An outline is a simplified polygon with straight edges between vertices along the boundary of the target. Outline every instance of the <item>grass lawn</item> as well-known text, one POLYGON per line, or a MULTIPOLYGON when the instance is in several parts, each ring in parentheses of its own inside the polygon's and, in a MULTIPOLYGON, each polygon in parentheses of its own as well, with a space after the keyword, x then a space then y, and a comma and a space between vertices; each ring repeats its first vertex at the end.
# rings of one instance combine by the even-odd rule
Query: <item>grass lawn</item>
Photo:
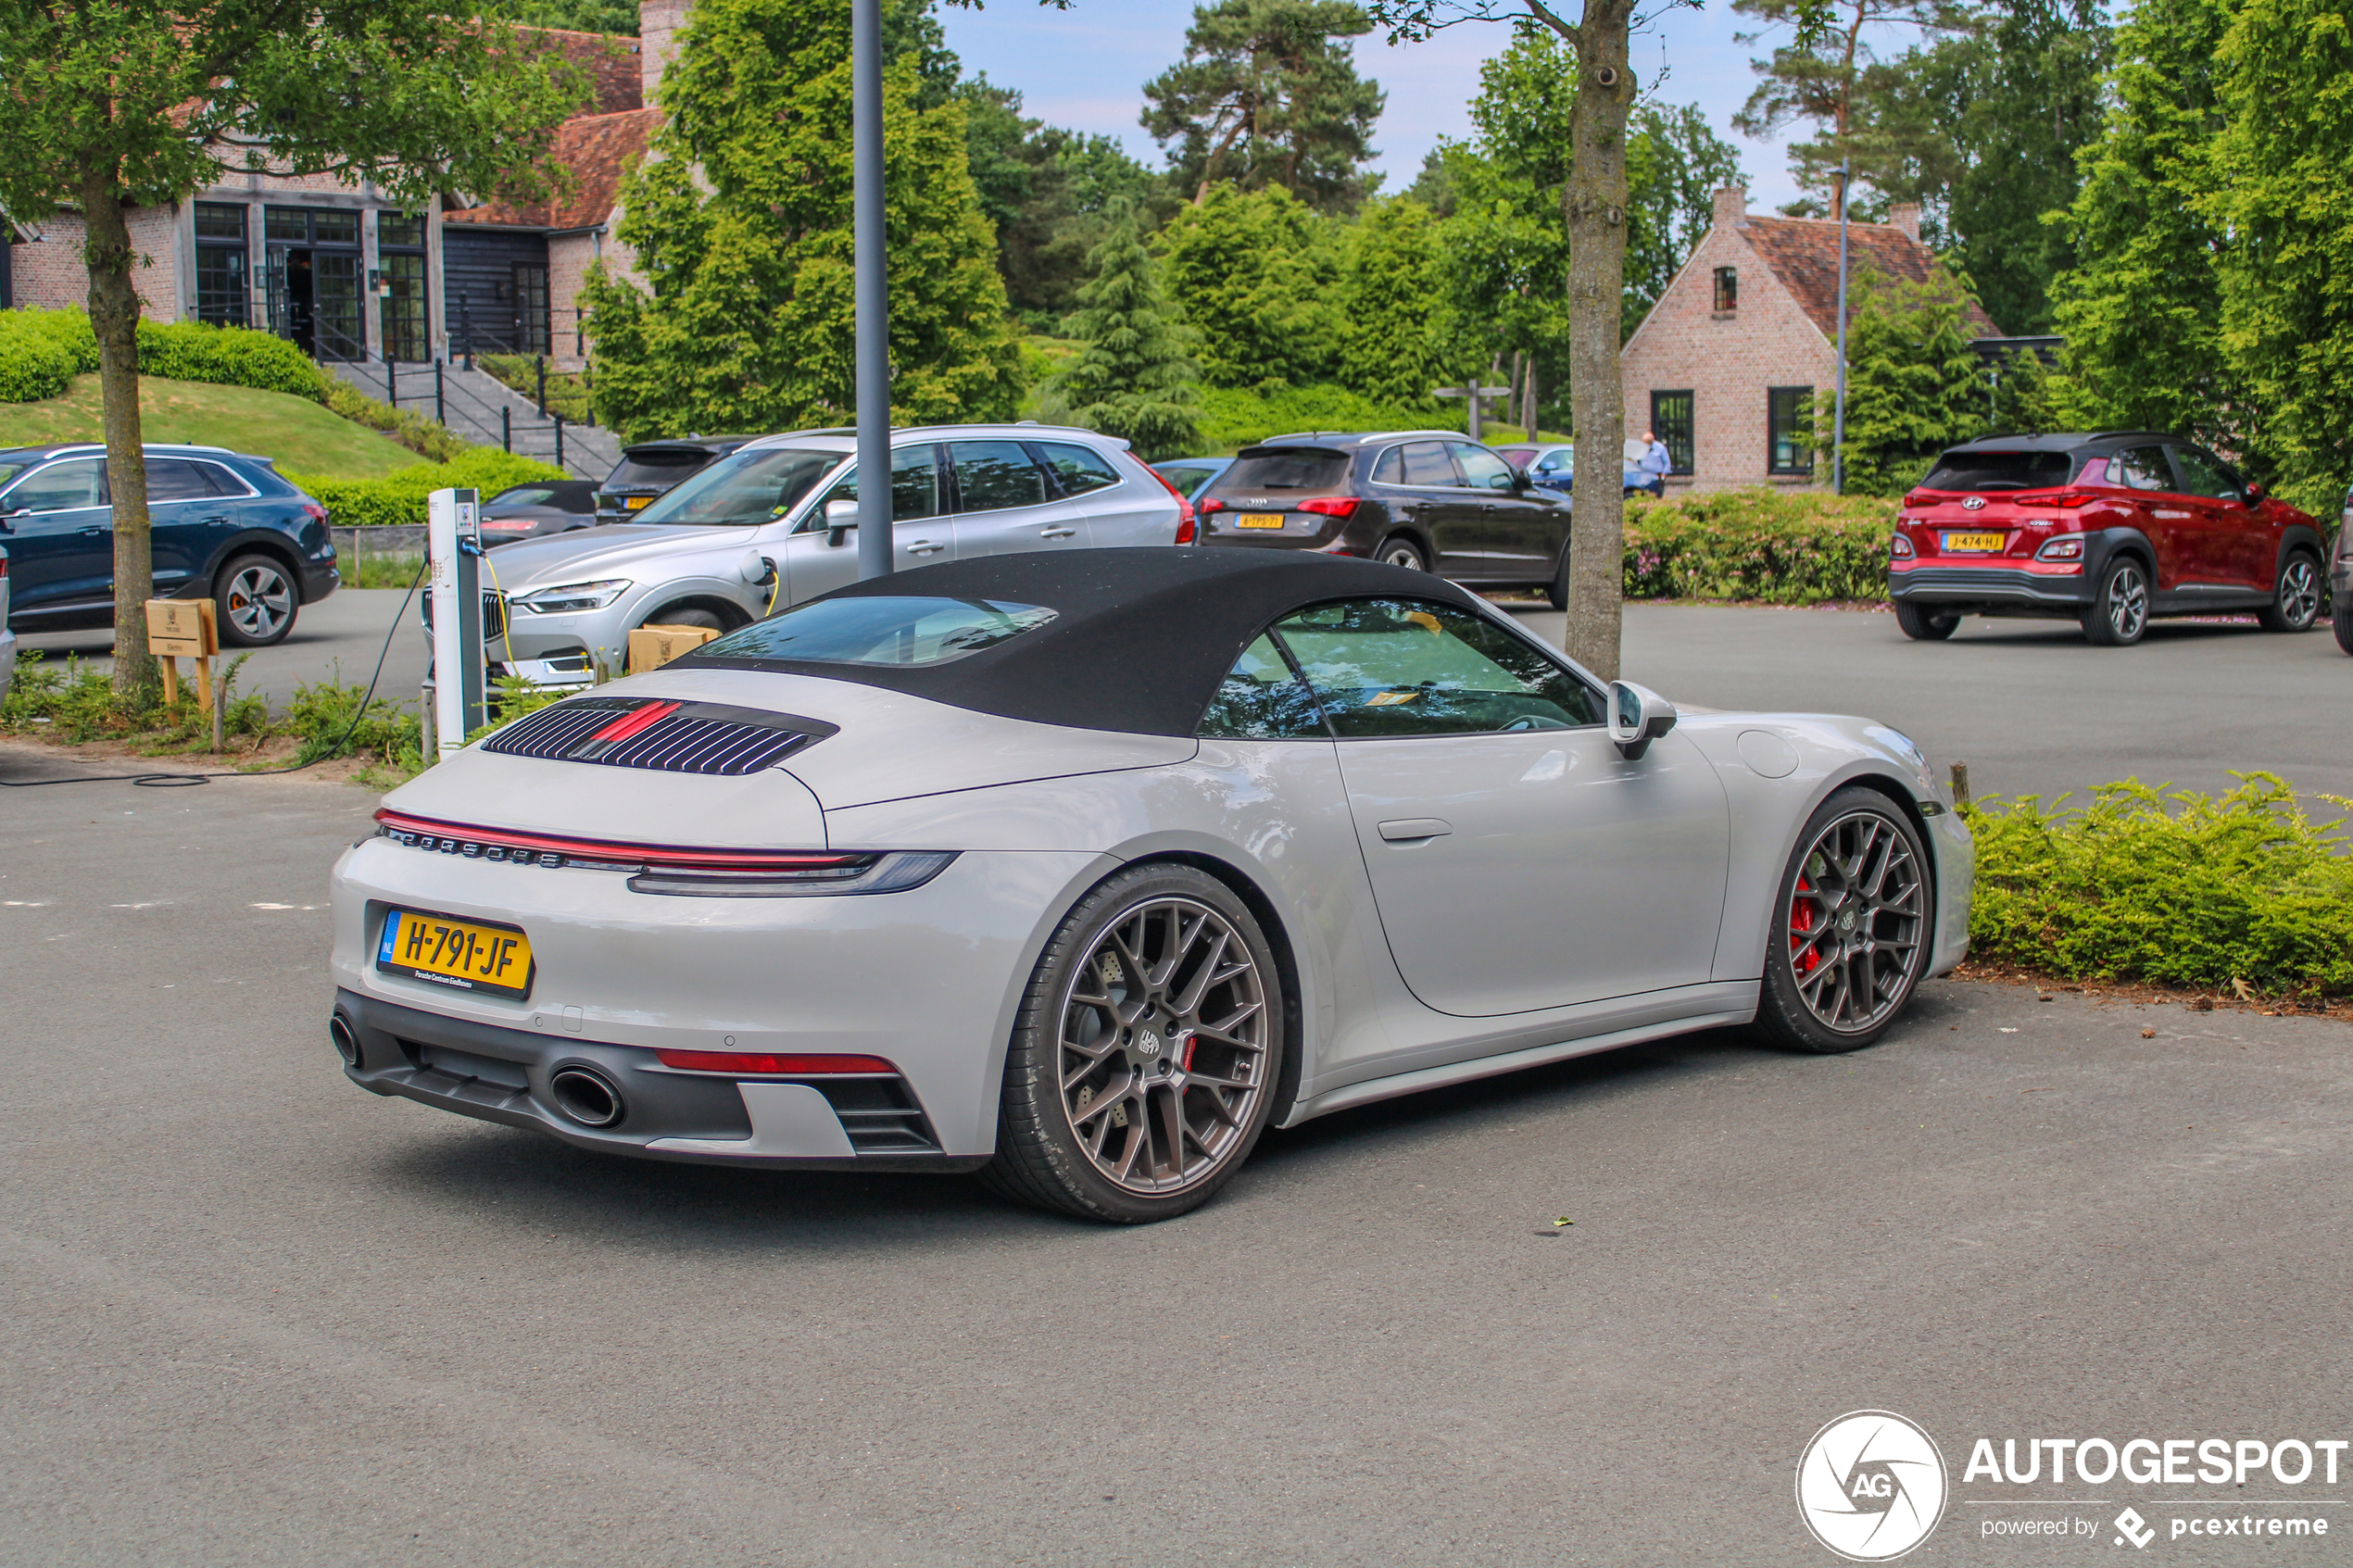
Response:
MULTIPOLYGON (((374 478, 420 462, 419 456, 374 431, 337 416, 316 403, 289 395, 249 388, 141 378, 143 433, 146 442, 210 445, 276 459, 280 469, 354 479, 374 478)), ((78 375, 65 396, 37 403, 0 405, 0 446, 104 440, 98 376, 78 375)))

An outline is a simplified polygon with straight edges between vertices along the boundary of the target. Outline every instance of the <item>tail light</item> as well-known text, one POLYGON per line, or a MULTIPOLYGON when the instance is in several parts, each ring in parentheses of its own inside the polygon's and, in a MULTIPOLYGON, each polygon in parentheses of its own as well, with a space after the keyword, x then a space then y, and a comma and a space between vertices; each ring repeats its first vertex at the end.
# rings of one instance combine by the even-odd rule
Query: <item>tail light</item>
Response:
POLYGON ((1356 496, 1342 496, 1308 499, 1298 503, 1294 509, 1302 512, 1324 515, 1344 520, 1352 516, 1358 504, 1356 496))
POLYGON ((2055 537, 2043 544, 2037 551, 2035 558, 2044 561, 2081 561, 2085 554, 2085 537, 2080 534, 2055 537))
POLYGON ((2064 509, 2077 508, 2102 499, 2098 493, 2089 491, 2063 490, 2046 498, 2020 498, 2018 504, 2023 507, 2040 508, 2047 507, 2064 509))
POLYGON ((683 1071, 741 1074, 803 1076, 851 1074, 897 1074, 893 1064, 878 1057, 839 1054, 782 1054, 659 1048, 656 1055, 663 1066, 683 1071))
POLYGON ((1226 505, 1222 500, 1213 497, 1201 500, 1198 509, 1203 515, 1226 509, 1226 505))
POLYGON ((323 524, 328 521, 330 514, 324 506, 314 501, 305 501, 301 508, 307 516, 323 524))
POLYGON ((1177 502, 1179 508, 1179 520, 1175 540, 1176 545, 1189 545, 1196 542, 1199 522, 1191 501, 1157 470, 1146 469, 1177 502))
POLYGON ((1897 559, 1906 559, 1914 558, 1916 553, 1915 547, 1909 538, 1901 532, 1892 534, 1891 545, 1891 558, 1897 559))

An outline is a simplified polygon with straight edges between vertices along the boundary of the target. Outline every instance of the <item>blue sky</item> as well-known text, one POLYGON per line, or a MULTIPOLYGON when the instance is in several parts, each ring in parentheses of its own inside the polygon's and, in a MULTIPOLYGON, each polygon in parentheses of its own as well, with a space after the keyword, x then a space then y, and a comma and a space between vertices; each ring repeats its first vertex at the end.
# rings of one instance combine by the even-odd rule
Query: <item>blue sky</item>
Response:
MULTIPOLYGON (((1180 57, 1193 0, 1076 0, 1069 11, 1046 10, 1025 0, 992 0, 984 11, 940 7, 949 44, 970 69, 1025 94, 1026 111, 1051 123, 1118 136, 1133 156, 1158 169, 1165 159, 1138 124, 1142 84, 1180 57)), ((1721 134, 1740 148, 1755 210, 1768 210, 1796 196, 1781 143, 1752 142, 1733 132, 1730 121, 1755 84, 1748 61, 1761 50, 1733 41, 1743 21, 1721 0, 1700 9, 1678 9, 1656 20, 1636 40, 1631 61, 1639 79, 1666 103, 1697 103, 1721 134)), ((1467 132, 1467 105, 1478 89, 1478 65, 1509 44, 1509 28, 1499 24, 1471 24, 1449 30, 1428 43, 1391 48, 1378 32, 1354 42, 1359 70, 1388 89, 1387 107, 1373 141, 1390 190, 1410 184, 1428 149, 1441 138, 1467 132)))

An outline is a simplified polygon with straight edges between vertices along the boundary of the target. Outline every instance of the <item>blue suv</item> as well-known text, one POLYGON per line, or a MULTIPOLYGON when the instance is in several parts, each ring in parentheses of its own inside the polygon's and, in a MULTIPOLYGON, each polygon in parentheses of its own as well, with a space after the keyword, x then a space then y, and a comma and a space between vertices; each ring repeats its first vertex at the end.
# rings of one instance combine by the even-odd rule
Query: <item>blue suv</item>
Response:
MULTIPOLYGON (((292 630, 300 606, 332 595, 341 582, 326 509, 273 471, 268 459, 202 445, 152 445, 145 447, 156 594, 170 598, 214 597, 222 645, 251 647, 276 645, 292 630)), ((0 451, 0 545, 7 551, 10 596, 7 625, 19 633, 111 626, 114 613, 112 516, 103 445, 78 444, 0 451)))

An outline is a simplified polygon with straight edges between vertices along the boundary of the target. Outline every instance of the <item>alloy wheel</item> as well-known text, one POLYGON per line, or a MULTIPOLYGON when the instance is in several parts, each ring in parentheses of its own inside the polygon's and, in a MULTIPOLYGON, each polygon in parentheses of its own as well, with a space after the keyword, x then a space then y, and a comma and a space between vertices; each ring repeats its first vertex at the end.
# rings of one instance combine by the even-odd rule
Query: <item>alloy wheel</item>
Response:
POLYGON ((256 644, 267 642, 277 634, 294 612, 294 596, 290 585, 277 568, 256 561, 234 572, 221 596, 230 621, 244 639, 256 644))
POLYGON ((2294 557, 2282 575, 2278 589, 2278 608, 2280 615, 2289 627, 2299 631, 2309 626, 2317 619, 2322 593, 2319 569, 2309 557, 2299 554, 2294 557))
POLYGON ((2148 591, 2145 578, 2137 565, 2128 562, 2119 566, 2109 579, 2105 611, 2110 631, 2119 643, 2129 643, 2137 639, 2145 629, 2148 611, 2148 591))
POLYGON ((1921 944, 1927 926, 1927 884, 1910 842, 1879 813, 1867 809, 1847 812, 1824 826, 1802 859, 1789 904, 1786 937, 1791 966, 1800 998, 1821 1025, 1843 1034, 1866 1032, 1882 1022, 1906 998, 1922 956, 1921 944))
POLYGON ((1410 543, 1398 541, 1386 547, 1380 557, 1383 563, 1417 571, 1425 570, 1423 559, 1417 548, 1410 543))
POLYGON ((1242 935, 1217 910, 1189 897, 1160 896, 1138 904, 1106 925, 1074 974, 1060 1009, 1057 1062, 1062 1103, 1081 1151, 1102 1176, 1130 1193, 1159 1196, 1191 1186, 1217 1173, 1243 1146, 1268 1073, 1267 983, 1242 935))

